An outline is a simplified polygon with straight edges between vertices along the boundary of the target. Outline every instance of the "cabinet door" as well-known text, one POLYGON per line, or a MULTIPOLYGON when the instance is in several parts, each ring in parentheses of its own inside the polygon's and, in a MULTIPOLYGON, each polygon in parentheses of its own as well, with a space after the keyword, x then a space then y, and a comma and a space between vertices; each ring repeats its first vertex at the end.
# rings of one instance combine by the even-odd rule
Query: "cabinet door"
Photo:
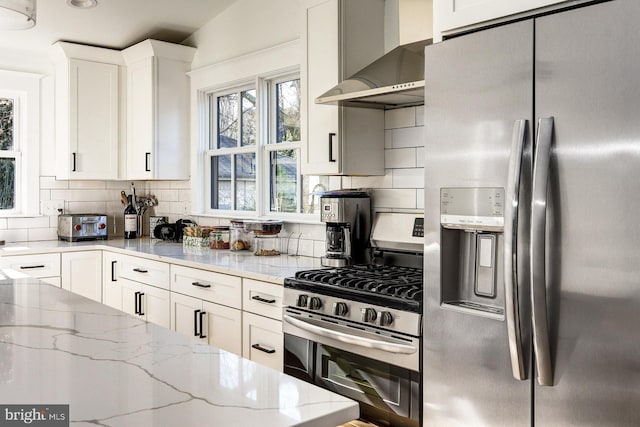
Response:
POLYGON ((141 292, 142 292, 140 308, 142 312, 141 314, 147 321, 164 327, 168 329, 171 327, 170 311, 171 313, 170 292, 167 290, 145 285, 141 285, 141 292))
POLYGON ((171 329, 186 336, 197 338, 199 338, 200 326, 198 314, 202 311, 202 301, 198 299, 173 292, 171 292, 171 329))
POLYGON ((142 283, 165 289, 169 289, 169 264, 161 261, 157 261, 139 257, 126 255, 120 255, 120 263, 119 276, 128 279, 142 283))
POLYGON ((282 302, 284 289, 282 285, 258 281, 250 279, 243 279, 243 297, 242 306, 245 311, 249 311, 253 313, 272 318, 278 320, 282 321, 282 302))
POLYGON ((102 303, 102 256, 101 251, 83 251, 81 252, 71 252, 62 254, 62 288, 102 303))
POLYGON ((305 25, 306 53, 306 61, 304 69, 306 74, 306 89, 304 93, 306 101, 307 136, 306 150, 303 150, 303 168, 305 174, 336 174, 340 172, 339 145, 339 112, 342 108, 331 105, 319 105, 314 102, 315 98, 337 84, 341 77, 339 55, 339 0, 329 0, 306 9, 305 25))
POLYGON ((202 306, 206 319, 203 335, 207 335, 208 343, 211 345, 238 355, 242 355, 242 315, 240 310, 235 309, 204 301, 202 306))
POLYGON ((149 179, 153 178, 152 164, 154 155, 153 150, 155 134, 155 93, 156 87, 155 58, 149 57, 137 61, 127 67, 127 95, 128 112, 127 135, 127 179, 149 179))
POLYGON ((564 2, 564 0, 521 0, 517 1, 509 0, 488 0, 484 1, 470 0, 433 0, 434 18, 434 26, 436 31, 448 33, 454 32, 453 30, 491 20, 508 16, 555 4, 564 2))
POLYGON ((171 277, 171 290, 200 299, 220 304, 239 309, 241 308, 242 280, 239 277, 186 267, 175 265, 170 265, 171 277))
POLYGON ((60 276, 60 254, 38 254, 28 255, 6 256, 0 257, 0 267, 3 271, 3 276, 14 277, 25 275, 37 278, 54 278, 60 276))
POLYGON ((118 119, 119 109, 119 80, 118 76, 119 70, 117 65, 83 60, 71 59, 69 65, 69 153, 70 179, 118 179, 118 147, 119 123, 118 119))
POLYGON ((121 263, 118 254, 106 251, 103 251, 102 261, 103 265, 102 270, 103 274, 102 281, 102 290, 103 294, 102 299, 103 304, 110 306, 117 309, 122 310, 122 289, 119 280, 119 270, 121 267, 121 263))
POLYGON ((283 341, 282 322, 245 312, 243 314, 243 357, 282 372, 283 364, 283 341))

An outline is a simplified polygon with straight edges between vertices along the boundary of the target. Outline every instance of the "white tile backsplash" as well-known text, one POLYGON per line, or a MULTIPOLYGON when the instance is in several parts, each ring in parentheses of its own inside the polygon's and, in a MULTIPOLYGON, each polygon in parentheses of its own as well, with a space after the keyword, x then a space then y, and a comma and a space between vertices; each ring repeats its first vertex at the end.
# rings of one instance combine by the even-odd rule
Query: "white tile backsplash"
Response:
POLYGON ((399 149, 389 149, 385 150, 385 169, 410 168, 416 168, 416 148, 401 148, 399 149))
POLYGON ((408 209, 417 209, 417 189, 374 189, 373 194, 373 203, 375 208, 385 208, 408 209))
POLYGON ((392 129, 391 133, 391 148, 421 147, 424 147, 423 132, 424 127, 413 127, 409 128, 392 129))
POLYGON ((396 189, 407 188, 424 189, 424 168, 414 168, 412 169, 393 169, 393 188, 396 189))
POLYGON ((409 107, 407 108, 394 109, 385 111, 385 129, 392 129, 414 127, 416 126, 416 116, 415 107, 409 107))

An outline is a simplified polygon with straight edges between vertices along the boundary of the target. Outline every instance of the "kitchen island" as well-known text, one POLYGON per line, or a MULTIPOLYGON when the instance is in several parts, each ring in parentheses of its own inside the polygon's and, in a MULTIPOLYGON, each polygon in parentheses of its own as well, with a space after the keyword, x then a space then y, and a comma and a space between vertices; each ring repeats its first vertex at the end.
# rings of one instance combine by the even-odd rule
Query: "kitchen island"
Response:
POLYGON ((0 404, 69 404, 70 421, 75 425, 142 426, 257 426, 335 426, 358 417, 359 410, 356 402, 211 346, 193 341, 174 332, 35 279, 0 280, 0 404))

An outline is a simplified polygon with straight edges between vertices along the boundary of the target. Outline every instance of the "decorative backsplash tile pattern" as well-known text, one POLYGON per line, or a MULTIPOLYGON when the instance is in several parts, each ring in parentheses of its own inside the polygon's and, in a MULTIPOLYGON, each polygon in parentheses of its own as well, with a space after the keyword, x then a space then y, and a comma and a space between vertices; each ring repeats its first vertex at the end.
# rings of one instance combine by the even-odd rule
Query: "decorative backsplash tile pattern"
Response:
MULTIPOLYGON (((401 109, 389 110, 385 113, 385 175, 368 177, 331 177, 330 188, 368 188, 372 190, 372 202, 374 209, 423 209, 424 168, 423 107, 409 107, 401 109)), ((65 213, 107 213, 110 222, 109 235, 119 236, 123 233, 122 205, 120 201, 120 190, 130 193, 131 181, 59 181, 49 176, 41 176, 40 181, 41 202, 63 201, 65 213)), ((148 210, 146 215, 164 215, 172 222, 180 218, 190 218, 202 225, 214 225, 227 224, 229 219, 190 216, 191 185, 189 181, 135 181, 137 195, 154 194, 158 200, 158 205, 148 210)), ((8 242, 47 240, 57 240, 57 215, 30 218, 0 218, 0 238, 8 242)), ((286 223, 281 235, 289 254, 319 257, 325 253, 324 224, 286 223)), ((148 235, 150 230, 145 229, 143 234, 148 235)), ((148 229, 148 219, 143 222, 148 229)))

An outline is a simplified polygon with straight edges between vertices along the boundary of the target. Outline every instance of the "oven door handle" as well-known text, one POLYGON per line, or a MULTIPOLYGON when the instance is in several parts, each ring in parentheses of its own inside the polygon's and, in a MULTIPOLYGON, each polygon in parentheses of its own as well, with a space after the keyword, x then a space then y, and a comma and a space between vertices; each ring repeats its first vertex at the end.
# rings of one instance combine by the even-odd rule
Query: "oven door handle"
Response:
POLYGON ((418 349, 411 345, 388 341, 357 336, 325 328, 310 323, 296 317, 285 314, 283 317, 285 321, 303 330, 322 336, 340 341, 346 343, 372 349, 380 350, 396 354, 412 354, 416 353, 418 349))

